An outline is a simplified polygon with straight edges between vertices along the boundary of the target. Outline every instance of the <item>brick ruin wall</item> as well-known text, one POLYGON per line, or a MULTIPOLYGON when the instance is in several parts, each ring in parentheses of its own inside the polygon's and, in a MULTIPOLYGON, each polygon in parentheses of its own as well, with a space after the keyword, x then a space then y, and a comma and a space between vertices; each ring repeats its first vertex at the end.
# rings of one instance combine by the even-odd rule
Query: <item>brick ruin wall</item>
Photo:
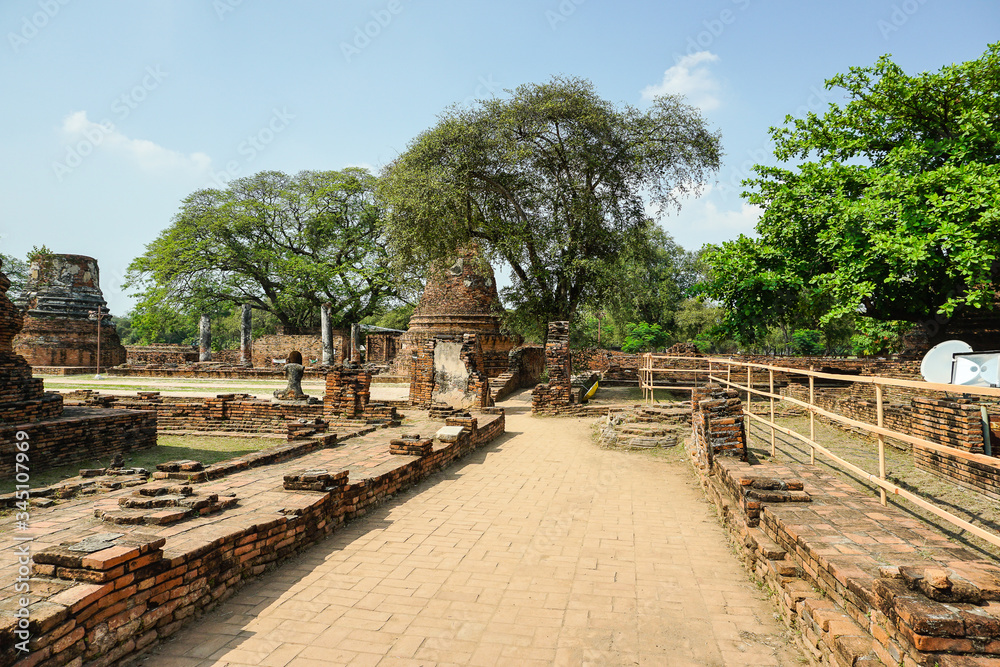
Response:
POLYGON ((545 367, 549 377, 546 383, 536 385, 532 393, 532 413, 537 414, 558 414, 560 409, 573 403, 572 380, 572 354, 569 347, 569 324, 566 320, 548 323, 548 333, 545 348, 545 367))
MULTIPOLYGON (((26 359, 31 366, 53 366, 97 367, 97 322, 84 319, 75 320, 69 319, 24 317, 24 326, 14 343, 15 351, 26 359)), ((100 347, 101 363, 102 368, 120 365, 126 361, 126 351, 121 343, 115 327, 110 322, 102 322, 100 347)))
POLYGON ((381 333, 369 333, 365 338, 366 358, 366 362, 377 364, 391 364, 395 361, 399 348, 401 333, 389 332, 383 332, 381 333))
POLYGON ((726 389, 715 383, 708 383, 692 391, 692 447, 697 465, 706 470, 710 468, 714 459, 718 456, 733 456, 743 461, 747 461, 747 451, 744 422, 743 405, 737 392, 732 389, 726 389))
MULTIPOLYGON (((476 354, 476 367, 490 379, 496 378, 508 371, 509 365, 509 353, 520 345, 521 341, 520 337, 501 334, 475 332, 478 342, 478 348, 476 354)), ((411 376, 413 354, 430 340, 442 335, 462 335, 460 334, 444 334, 440 332, 410 330, 400 338, 400 347, 391 368, 392 373, 407 377, 411 376)))
POLYGON ((291 405, 256 399, 240 394, 226 394, 211 398, 189 397, 164 397, 155 392, 143 392, 135 397, 101 395, 90 390, 83 390, 64 394, 68 403, 117 410, 146 411, 155 415, 154 431, 167 432, 183 432, 187 431, 253 434, 287 434, 288 423, 303 419, 313 421, 324 416, 323 405, 291 405))
POLYGON ((167 365, 182 365, 197 362, 199 357, 198 346, 162 344, 154 344, 150 345, 137 345, 125 346, 126 352, 126 364, 131 365, 154 365, 158 366, 167 365))
POLYGON ((538 383, 545 366, 545 348, 541 346, 528 344, 514 349, 508 355, 508 366, 507 371, 490 380, 490 388, 492 400, 496 403, 521 388, 533 387, 538 383))
MULTIPOLYGON (((308 334, 302 335, 276 334, 259 337, 252 342, 252 355, 253 367, 261 369, 276 368, 273 358, 284 360, 290 351, 297 350, 302 353, 303 363, 306 367, 322 365, 322 343, 320 335, 308 334)), ((334 350, 333 365, 342 364, 349 354, 350 344, 350 334, 349 330, 335 329, 333 333, 333 344, 334 350)))
POLYGON ((463 335, 438 335, 423 341, 422 345, 413 353, 411 361, 409 401, 411 406, 426 408, 431 406, 435 401, 435 393, 438 388, 438 383, 435 374, 435 352, 439 342, 448 342, 461 343, 462 347, 460 357, 469 373, 467 385, 463 389, 468 398, 469 407, 484 408, 494 403, 490 391, 490 380, 478 370, 479 348, 479 334, 465 334, 463 335))
MULTIPOLYGON (((287 491, 287 505, 297 509, 287 515, 205 536, 203 542, 191 541, 165 554, 166 539, 137 533, 121 539, 124 548, 113 547, 114 558, 101 558, 101 551, 90 556, 58 548, 33 554, 33 582, 48 583, 45 599, 33 605, 29 626, 32 665, 99 664, 106 667, 127 662, 135 653, 169 637, 234 594, 248 580, 270 570, 336 531, 344 522, 363 515, 382 502, 504 433, 504 416, 501 409, 480 417, 476 431, 465 430, 456 442, 444 444, 390 472, 355 481, 346 478, 330 491, 308 493, 287 491)), ((14 624, 0 622, 0 664, 12 664, 16 661, 14 624)))
POLYGON ((59 418, 0 427, 0 475, 11 477, 15 474, 16 435, 19 430, 27 433, 30 446, 30 467, 32 471, 41 471, 61 466, 78 464, 90 460, 110 461, 115 454, 149 449, 156 446, 157 425, 156 414, 151 412, 67 408, 59 418))

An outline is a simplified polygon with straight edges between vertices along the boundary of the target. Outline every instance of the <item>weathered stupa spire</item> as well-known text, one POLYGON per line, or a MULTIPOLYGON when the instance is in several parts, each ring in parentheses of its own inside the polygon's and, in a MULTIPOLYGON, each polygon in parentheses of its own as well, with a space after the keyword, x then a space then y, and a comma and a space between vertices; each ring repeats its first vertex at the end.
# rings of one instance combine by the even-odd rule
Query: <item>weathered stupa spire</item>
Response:
POLYGON ((458 251, 456 259, 452 264, 432 266, 419 304, 410 320, 410 331, 420 331, 437 334, 480 333, 499 333, 501 306, 492 267, 485 261, 476 245, 470 245, 458 251))
POLYGON ((107 305, 100 288, 97 260, 83 255, 45 254, 32 259, 29 278, 18 304, 25 312, 23 330, 13 342, 14 349, 32 365, 38 367, 97 367, 97 321, 89 318, 91 312, 101 312, 101 367, 115 366, 125 362, 126 354, 107 310, 107 305))

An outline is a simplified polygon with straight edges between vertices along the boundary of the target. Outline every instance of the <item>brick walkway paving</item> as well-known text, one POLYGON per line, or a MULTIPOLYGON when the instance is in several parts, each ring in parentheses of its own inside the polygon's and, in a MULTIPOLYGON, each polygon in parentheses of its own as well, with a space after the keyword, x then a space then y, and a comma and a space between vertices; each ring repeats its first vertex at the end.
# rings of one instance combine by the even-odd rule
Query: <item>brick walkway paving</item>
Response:
POLYGON ((707 502, 683 463, 596 448, 590 437, 591 420, 531 418, 524 394, 508 402, 508 435, 351 524, 311 550, 241 590, 236 596, 158 648, 144 663, 156 667, 226 665, 308 666, 343 665, 796 665, 800 662, 771 606, 738 565, 707 502))

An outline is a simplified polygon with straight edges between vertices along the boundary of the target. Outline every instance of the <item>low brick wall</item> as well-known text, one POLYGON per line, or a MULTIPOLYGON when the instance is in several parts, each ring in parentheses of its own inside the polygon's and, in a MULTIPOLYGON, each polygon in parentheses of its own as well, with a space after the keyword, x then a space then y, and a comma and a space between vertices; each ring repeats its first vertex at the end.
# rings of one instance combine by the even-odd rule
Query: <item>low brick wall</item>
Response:
MULTIPOLYGON (((289 507, 296 506, 296 512, 203 538, 203 543, 189 538, 175 549, 168 539, 134 533, 119 539, 113 547, 86 555, 60 547, 33 554, 36 590, 41 590, 40 582, 52 581, 48 598, 33 605, 28 630, 31 634, 29 664, 50 667, 85 664, 106 667, 134 658, 134 654, 177 632, 195 617, 230 597, 246 580, 259 575, 325 538, 345 521, 365 514, 379 503, 460 458, 504 432, 504 412, 495 409, 484 428, 475 432, 464 431, 455 443, 435 443, 433 451, 387 473, 352 482, 338 475, 338 485, 326 491, 287 491, 289 507)), ((16 618, 0 623, 0 664, 9 665, 15 662, 16 618)))
POLYGON ((291 405, 250 398, 237 394, 225 394, 212 398, 182 397, 162 397, 156 392, 143 392, 135 397, 107 396, 88 390, 65 394, 66 402, 124 410, 139 410, 156 412, 155 429, 161 432, 182 431, 211 431, 241 433, 261 433, 286 434, 288 423, 303 418, 311 421, 323 417, 323 405, 291 405))
POLYGON ((130 365, 148 365, 181 364, 197 362, 199 358, 198 346, 186 345, 152 344, 154 345, 126 346, 126 363, 130 365))
MULTIPOLYGON (((1000 499, 1000 459, 982 454, 957 455, 933 450, 915 444, 913 451, 914 462, 917 467, 993 498, 1000 499)), ((999 442, 994 446, 1000 446, 999 442)))
MULTIPOLYGON (((252 361, 255 368, 266 369, 275 367, 274 359, 284 360, 290 351, 297 350, 302 353, 303 363, 306 367, 320 365, 322 361, 322 342, 319 335, 298 335, 277 334, 262 336, 252 341, 252 361)), ((350 331, 341 329, 334 329, 332 333, 334 353, 333 364, 343 363, 349 352, 350 342, 350 331)))
POLYGON ((30 470, 35 472, 94 459, 110 461, 115 454, 152 448, 156 446, 157 418, 155 413, 146 411, 67 407, 60 417, 43 421, 0 428, 0 475, 11 477, 15 474, 16 434, 20 430, 28 433, 30 470))
POLYGON ((807 466, 748 465, 731 458, 718 458, 700 478, 747 569, 773 592, 782 618, 796 630, 796 636, 811 664, 850 667, 885 665, 909 667, 965 667, 995 665, 1000 647, 1000 567, 952 543, 944 535, 932 536, 921 523, 892 508, 883 509, 876 500, 808 470, 807 466), (796 471, 809 475, 805 484, 796 471))

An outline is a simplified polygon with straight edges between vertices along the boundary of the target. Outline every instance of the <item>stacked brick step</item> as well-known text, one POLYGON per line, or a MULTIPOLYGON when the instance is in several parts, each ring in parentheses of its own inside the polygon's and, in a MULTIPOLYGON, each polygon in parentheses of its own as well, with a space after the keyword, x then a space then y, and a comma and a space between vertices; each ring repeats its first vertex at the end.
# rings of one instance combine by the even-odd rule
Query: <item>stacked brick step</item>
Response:
POLYGON ((470 412, 458 408, 452 407, 446 403, 434 402, 428 410, 428 414, 429 418, 437 420, 443 420, 453 416, 468 416, 470 412))
POLYGON ((95 509, 95 516, 109 523, 131 525, 166 525, 196 516, 200 516, 219 512, 236 506, 238 499, 233 495, 221 498, 217 494, 197 495, 189 485, 165 485, 161 486, 147 486, 133 490, 132 496, 118 498, 119 509, 113 510, 105 509, 100 502, 95 509))
POLYGON ((317 418, 312 421, 302 419, 296 422, 289 422, 287 426, 287 440, 302 440, 313 436, 322 434, 327 432, 330 425, 321 418, 317 418))
POLYGON ((421 439, 418 434, 403 434, 400 438, 390 439, 390 454, 397 455, 424 456, 431 453, 433 444, 430 438, 421 439))
POLYGON ((291 491, 322 491, 341 490, 348 484, 349 471, 345 470, 333 473, 325 469, 313 469, 283 476, 283 489, 291 491))

